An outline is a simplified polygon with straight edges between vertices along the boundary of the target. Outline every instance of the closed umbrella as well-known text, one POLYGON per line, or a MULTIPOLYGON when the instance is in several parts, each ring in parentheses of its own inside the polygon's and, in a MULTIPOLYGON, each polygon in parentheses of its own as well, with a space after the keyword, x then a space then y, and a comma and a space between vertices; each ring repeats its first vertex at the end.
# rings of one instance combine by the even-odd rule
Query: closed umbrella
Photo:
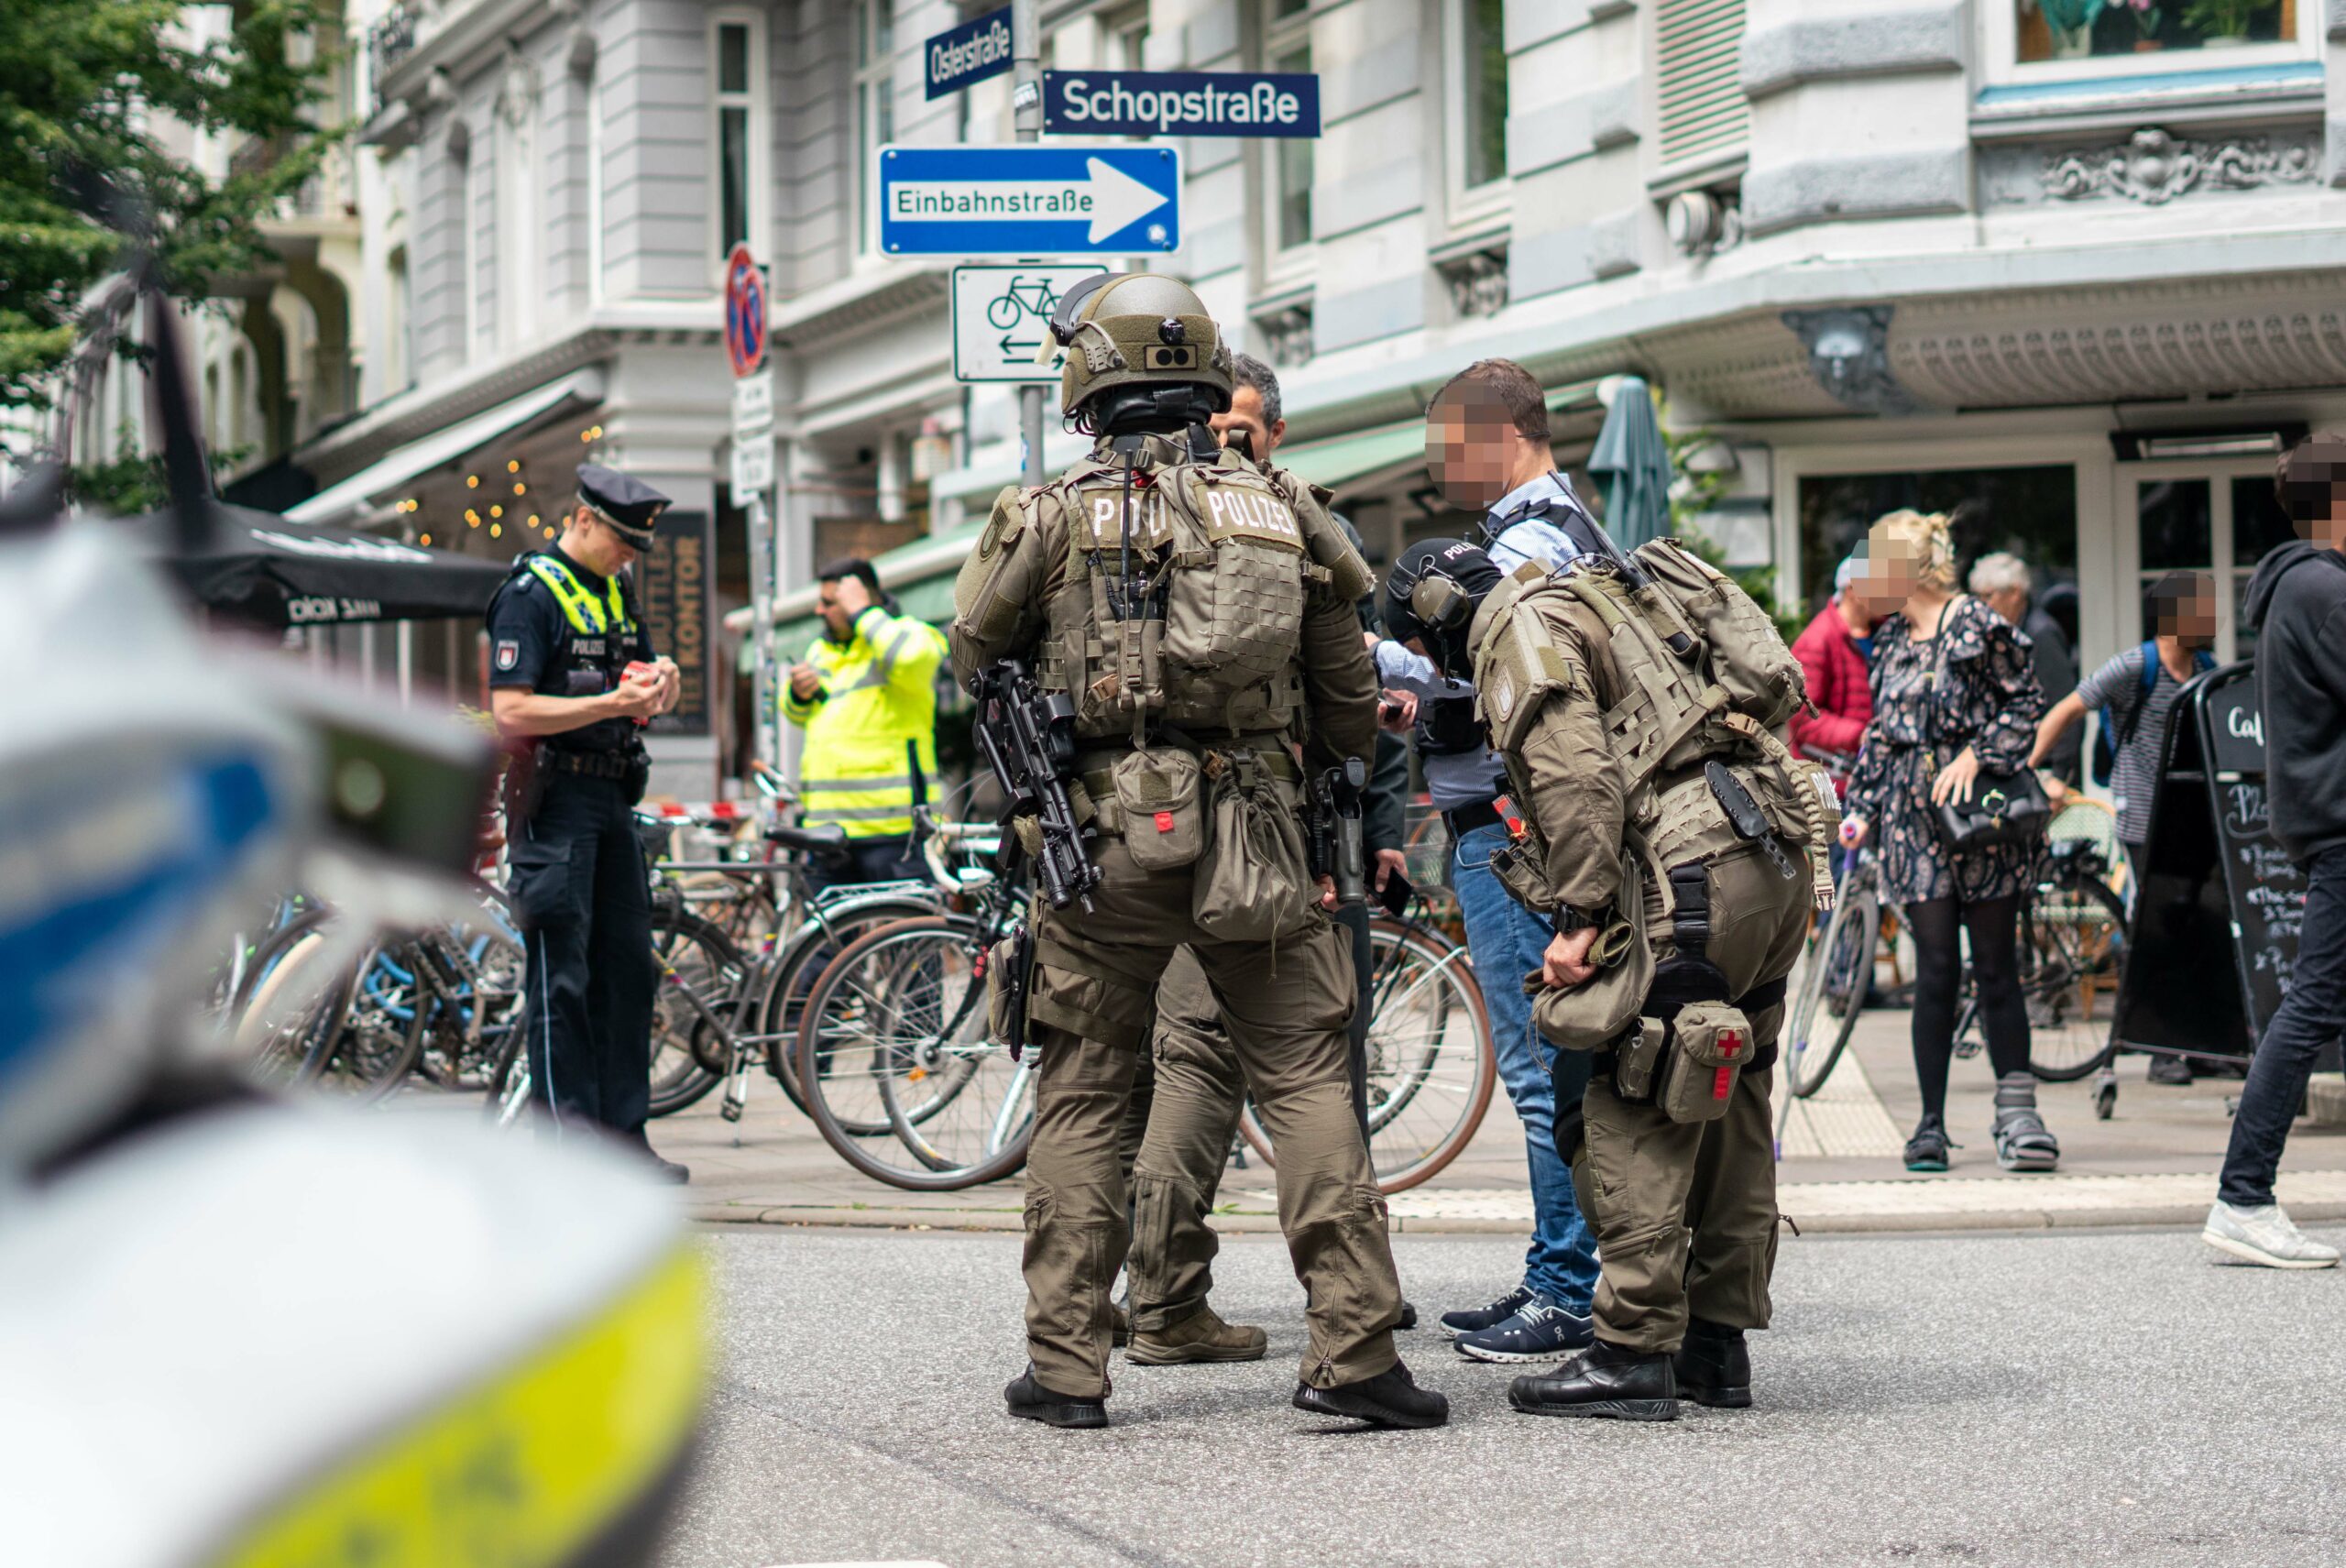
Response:
POLYGON ((1632 375, 1621 378, 1588 464, 1591 474, 1606 477, 1606 525, 1610 535, 1626 551, 1669 533, 1669 493, 1672 475, 1668 451, 1658 424, 1648 383, 1632 375))
POLYGON ((276 514, 214 502, 210 537, 192 547, 180 540, 171 512, 147 513, 126 524, 197 601, 224 615, 268 627, 479 617, 509 571, 507 563, 415 546, 377 535, 293 523, 276 514))

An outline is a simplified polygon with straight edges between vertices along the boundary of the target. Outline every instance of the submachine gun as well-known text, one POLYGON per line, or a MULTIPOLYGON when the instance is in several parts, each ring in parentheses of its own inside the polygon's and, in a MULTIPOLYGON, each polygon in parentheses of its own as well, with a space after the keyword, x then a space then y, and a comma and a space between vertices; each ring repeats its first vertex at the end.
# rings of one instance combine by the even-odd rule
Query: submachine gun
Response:
POLYGON ((974 676, 971 687, 978 707, 974 729, 981 751, 1008 795, 1008 816, 1033 815, 1040 824, 1041 850, 1034 856, 1041 887, 1055 909, 1080 901, 1088 914, 1092 908, 1090 892, 1102 879, 1083 848, 1067 787, 1075 752, 1073 704, 1065 694, 1045 692, 1023 662, 1003 659, 974 676))
POLYGON ((1312 874, 1331 876, 1340 905, 1358 905, 1366 900, 1363 799, 1367 775, 1362 758, 1346 758, 1342 767, 1325 770, 1314 782, 1309 848, 1312 874))

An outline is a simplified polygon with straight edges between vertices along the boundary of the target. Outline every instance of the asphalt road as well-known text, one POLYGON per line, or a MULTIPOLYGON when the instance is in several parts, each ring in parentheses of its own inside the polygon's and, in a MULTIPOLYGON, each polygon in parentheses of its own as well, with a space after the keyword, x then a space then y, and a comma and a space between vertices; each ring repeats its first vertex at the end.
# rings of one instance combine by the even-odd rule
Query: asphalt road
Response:
MULTIPOLYGON (((2346 1561, 2346 1275, 2218 1267, 2190 1233, 1786 1238, 1777 1275, 1777 1329, 1754 1340, 1758 1408, 1646 1426, 1527 1417, 1506 1407, 1507 1369, 1462 1363, 1436 1332, 1400 1336, 1420 1380, 1452 1396, 1453 1425, 1433 1433, 1381 1433, 1311 1417, 1287 1404, 1301 1344, 1301 1294, 1275 1240, 1226 1245, 1216 1298, 1225 1315, 1269 1328, 1271 1358, 1245 1366, 1116 1369, 1111 1431, 1062 1433, 1005 1418, 998 1389, 1022 1365, 1015 1236, 745 1230, 710 1237, 725 1297, 719 1375, 698 1471, 680 1508, 667 1562, 684 1568, 928 1559, 956 1568, 997 1564, 1287 1565, 1698 1564, 2322 1564, 2346 1561)), ((1484 1299, 1514 1280, 1520 1246, 1492 1238, 1397 1237, 1405 1284, 1423 1309, 1484 1299)))

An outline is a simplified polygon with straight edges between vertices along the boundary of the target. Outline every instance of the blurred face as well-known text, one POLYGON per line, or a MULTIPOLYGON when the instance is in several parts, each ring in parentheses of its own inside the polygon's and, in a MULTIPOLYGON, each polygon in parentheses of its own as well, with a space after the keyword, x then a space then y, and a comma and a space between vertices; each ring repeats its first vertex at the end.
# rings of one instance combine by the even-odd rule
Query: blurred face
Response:
POLYGON ((2021 624, 2027 607, 2028 596, 2027 591, 2015 586, 1998 589, 1984 596, 1984 601, 2007 621, 2016 626, 2021 624))
POLYGON ((1496 393, 1486 386, 1470 381, 1451 389, 1430 412, 1427 429, 1427 464, 1430 476, 1445 500, 1460 510, 1486 511, 1513 488, 1508 479, 1527 444, 1496 393))
POLYGON ((2173 636, 2187 650, 2212 646, 2216 637, 2216 606, 2211 584, 2203 580, 2195 594, 2158 603, 2155 635, 2173 636))
POLYGON ((1917 552, 1912 544, 1879 528, 1869 534, 1866 567, 1858 579, 1869 601, 1893 609, 1913 596, 1921 584, 1921 565, 1917 552))
POLYGON ((1266 459, 1284 435, 1285 420, 1267 424, 1261 397, 1254 387, 1241 384, 1234 389, 1230 411, 1211 416, 1210 425, 1223 445, 1231 445, 1233 431, 1244 432, 1253 458, 1259 462, 1266 459))
POLYGON ((855 614, 869 603, 869 598, 861 592, 863 586, 857 578, 821 582, 818 587, 817 610, 834 638, 843 640, 850 634, 855 614), (843 600, 842 589, 849 589, 843 598, 855 601, 851 606, 843 600))

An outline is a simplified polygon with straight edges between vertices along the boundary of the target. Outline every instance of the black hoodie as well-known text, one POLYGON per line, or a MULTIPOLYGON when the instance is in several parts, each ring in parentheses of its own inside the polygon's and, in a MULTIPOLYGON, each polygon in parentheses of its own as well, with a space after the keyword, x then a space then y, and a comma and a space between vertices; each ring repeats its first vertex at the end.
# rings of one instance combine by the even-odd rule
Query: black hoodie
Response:
POLYGON ((2346 845, 2346 556, 2297 540, 2267 554, 2251 578, 2243 604, 2244 620, 2258 635, 2256 664, 2267 754, 2267 790, 2273 835, 2293 860, 2303 865, 2326 850, 2346 845))

